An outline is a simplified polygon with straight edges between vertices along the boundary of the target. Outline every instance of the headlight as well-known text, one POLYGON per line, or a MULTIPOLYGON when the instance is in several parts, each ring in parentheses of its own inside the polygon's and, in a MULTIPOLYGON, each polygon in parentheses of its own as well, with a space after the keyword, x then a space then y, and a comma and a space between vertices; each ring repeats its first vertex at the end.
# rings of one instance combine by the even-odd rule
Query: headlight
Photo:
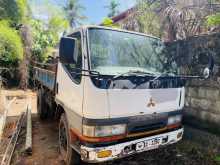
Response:
POLYGON ((171 125, 179 123, 182 121, 182 115, 177 115, 175 116, 171 116, 168 118, 168 122, 167 125, 171 125))
POLYGON ((89 137, 105 137, 110 136, 121 135, 126 133, 126 126, 127 128, 126 124, 116 124, 118 125, 102 126, 93 126, 83 125, 83 135, 89 137))

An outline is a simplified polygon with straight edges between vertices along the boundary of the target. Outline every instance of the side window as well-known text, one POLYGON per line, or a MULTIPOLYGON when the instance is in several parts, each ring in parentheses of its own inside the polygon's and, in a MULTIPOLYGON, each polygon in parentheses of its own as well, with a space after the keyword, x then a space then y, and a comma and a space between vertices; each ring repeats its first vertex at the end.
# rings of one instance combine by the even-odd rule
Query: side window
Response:
POLYGON ((70 36, 77 39, 77 45, 78 51, 76 51, 77 53, 77 60, 76 64, 65 64, 67 70, 70 74, 72 78, 76 84, 80 84, 82 75, 81 77, 82 61, 82 47, 81 38, 81 34, 82 33, 78 32, 73 34, 70 36))

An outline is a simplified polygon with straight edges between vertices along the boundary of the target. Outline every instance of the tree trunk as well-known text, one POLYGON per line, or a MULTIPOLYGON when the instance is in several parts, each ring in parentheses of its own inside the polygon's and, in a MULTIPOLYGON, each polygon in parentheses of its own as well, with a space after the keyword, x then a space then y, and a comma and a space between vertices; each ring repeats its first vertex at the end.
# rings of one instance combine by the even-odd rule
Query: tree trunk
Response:
POLYGON ((29 62, 31 57, 31 53, 32 41, 31 28, 27 25, 23 25, 21 28, 21 34, 24 46, 24 55, 23 59, 20 64, 19 68, 20 74, 20 82, 19 87, 22 89, 26 90, 28 86, 28 80, 29 70, 28 72, 29 62))

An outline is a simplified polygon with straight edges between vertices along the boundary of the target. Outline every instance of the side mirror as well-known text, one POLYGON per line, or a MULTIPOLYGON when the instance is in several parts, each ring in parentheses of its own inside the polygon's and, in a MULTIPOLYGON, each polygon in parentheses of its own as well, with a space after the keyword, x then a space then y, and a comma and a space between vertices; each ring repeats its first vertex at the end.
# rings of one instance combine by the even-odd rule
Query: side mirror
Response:
POLYGON ((207 79, 209 78, 211 73, 213 72, 214 64, 214 59, 212 55, 209 56, 209 61, 208 65, 204 70, 203 72, 203 76, 206 80, 207 79))
POLYGON ((59 56, 61 63, 71 64, 75 64, 77 60, 77 53, 78 55, 77 49, 78 51, 77 46, 77 39, 68 37, 62 37, 60 41, 59 54, 59 56))

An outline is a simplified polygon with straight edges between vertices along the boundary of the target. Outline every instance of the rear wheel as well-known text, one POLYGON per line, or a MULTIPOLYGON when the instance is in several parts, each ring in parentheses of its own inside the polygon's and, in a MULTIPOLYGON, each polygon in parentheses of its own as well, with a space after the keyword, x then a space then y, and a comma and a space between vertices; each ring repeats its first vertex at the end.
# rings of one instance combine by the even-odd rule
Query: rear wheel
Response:
POLYGON ((48 114, 47 113, 47 106, 45 102, 44 97, 42 90, 38 90, 37 97, 37 110, 39 118, 43 120, 46 119, 48 114))
POLYGON ((62 114, 60 119, 59 128, 59 147, 61 155, 63 159, 67 165, 78 165, 82 164, 82 162, 79 154, 74 150, 70 147, 70 138, 68 128, 67 120, 65 114, 62 114))

